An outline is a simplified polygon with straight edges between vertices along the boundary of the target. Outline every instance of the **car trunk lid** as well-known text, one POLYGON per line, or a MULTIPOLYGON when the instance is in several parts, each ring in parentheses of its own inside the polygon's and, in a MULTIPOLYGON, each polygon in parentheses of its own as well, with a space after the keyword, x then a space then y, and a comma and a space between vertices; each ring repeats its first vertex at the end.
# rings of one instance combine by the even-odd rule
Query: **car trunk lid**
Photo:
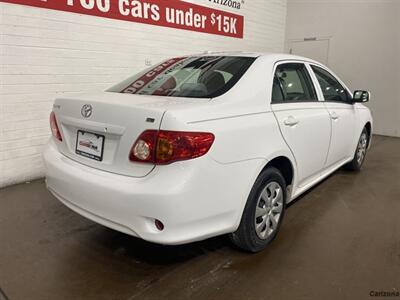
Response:
POLYGON ((132 146, 143 131, 150 129, 159 129, 167 106, 171 99, 160 97, 102 92, 104 93, 99 93, 60 98, 55 101, 54 110, 64 141, 57 143, 59 151, 69 158, 88 166, 110 172, 135 177, 143 177, 150 173, 155 166, 150 163, 136 163, 129 161, 129 154, 132 146))

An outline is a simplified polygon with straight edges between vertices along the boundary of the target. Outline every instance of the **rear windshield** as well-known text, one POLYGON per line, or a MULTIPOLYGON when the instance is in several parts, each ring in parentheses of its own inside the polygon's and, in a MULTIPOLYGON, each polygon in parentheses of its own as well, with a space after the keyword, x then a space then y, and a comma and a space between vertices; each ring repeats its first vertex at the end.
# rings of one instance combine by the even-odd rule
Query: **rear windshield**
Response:
POLYGON ((222 95, 234 86, 253 63, 256 58, 246 57, 216 56, 204 56, 200 57, 184 57, 171 59, 131 77, 107 91, 112 92, 146 95, 180 97, 203 98, 213 98, 222 95))

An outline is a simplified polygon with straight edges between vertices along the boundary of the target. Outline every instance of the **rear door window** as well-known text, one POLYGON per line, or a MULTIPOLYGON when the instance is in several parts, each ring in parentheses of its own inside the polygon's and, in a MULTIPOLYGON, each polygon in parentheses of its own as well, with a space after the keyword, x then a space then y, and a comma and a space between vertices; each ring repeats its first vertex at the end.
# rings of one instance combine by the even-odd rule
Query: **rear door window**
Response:
POLYGON ((130 78, 108 90, 110 92, 125 93, 145 95, 180 97, 203 98, 210 98, 217 97, 225 93, 235 85, 256 59, 251 57, 217 56, 203 56, 201 57, 190 57, 174 58, 130 78))
POLYGON ((288 63, 286 64, 282 64, 277 67, 276 70, 273 83, 272 100, 273 103, 286 102, 297 102, 302 101, 306 102, 313 101, 318 101, 316 94, 315 89, 306 67, 303 63, 288 63))

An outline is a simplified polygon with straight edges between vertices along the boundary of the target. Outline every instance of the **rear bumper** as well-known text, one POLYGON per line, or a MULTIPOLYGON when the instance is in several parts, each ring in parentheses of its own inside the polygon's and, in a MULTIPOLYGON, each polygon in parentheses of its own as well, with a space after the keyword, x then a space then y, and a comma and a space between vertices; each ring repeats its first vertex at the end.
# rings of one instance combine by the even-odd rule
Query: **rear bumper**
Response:
POLYGON ((235 231, 239 224, 242 212, 253 181, 253 175, 260 161, 254 160, 227 165, 221 165, 206 156, 198 159, 154 168, 152 173, 143 178, 135 178, 102 171, 78 163, 62 155, 56 148, 52 140, 45 150, 43 155, 46 168, 46 183, 48 188, 54 196, 71 209, 87 218, 110 228, 153 242, 164 244, 181 244, 203 239, 213 236, 235 231), (154 224, 154 218, 162 221, 165 227, 163 231, 158 231, 154 224))

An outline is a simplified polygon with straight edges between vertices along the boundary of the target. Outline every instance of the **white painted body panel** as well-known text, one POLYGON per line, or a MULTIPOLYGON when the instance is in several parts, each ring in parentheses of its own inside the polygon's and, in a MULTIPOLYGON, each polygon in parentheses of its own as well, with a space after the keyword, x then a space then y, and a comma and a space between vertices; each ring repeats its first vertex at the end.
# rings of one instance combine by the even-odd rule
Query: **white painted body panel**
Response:
POLYGON ((46 180, 49 190, 67 206, 86 217, 106 226, 153 242, 165 244, 181 244, 235 231, 239 224, 250 191, 257 177, 270 161, 278 157, 286 157, 291 163, 294 173, 288 200, 289 202, 347 162, 352 159, 361 131, 368 122, 373 125, 370 111, 363 104, 355 104, 345 108, 321 100, 315 103, 271 104, 272 80, 275 63, 283 61, 299 61, 318 64, 305 58, 279 54, 245 54, 257 58, 255 62, 234 87, 222 96, 212 99, 166 99, 162 97, 126 95, 137 99, 130 104, 120 94, 108 93, 80 96, 70 99, 56 100, 55 111, 64 132, 65 120, 74 119, 76 129, 81 127, 98 131, 107 124, 115 134, 119 133, 126 141, 124 145, 116 147, 108 167, 75 157, 56 140, 51 140, 43 155, 46 166, 46 180), (212 132, 215 136, 214 144, 204 157, 165 165, 142 165, 128 161, 128 149, 144 129, 159 129, 167 130, 212 132), (81 105, 88 101, 105 116, 97 124, 85 123, 79 116, 81 105), (295 127, 285 126, 284 121, 291 115, 301 121, 295 127), (116 103, 123 107, 127 113, 138 117, 133 121, 112 106, 116 103), (337 124, 331 122, 330 114, 333 110, 342 116, 337 124), (166 228, 159 232, 154 226, 154 219, 162 220, 166 228), (145 117, 155 117, 155 123, 144 123, 145 117))
POLYGON ((355 124, 357 123, 357 110, 354 105, 334 102, 326 102, 324 104, 331 118, 331 137, 329 147, 329 151, 325 167, 328 168, 347 158, 352 157, 354 153, 353 141, 359 137, 358 131, 356 136, 355 124))
POLYGON ((139 178, 116 174, 96 169, 74 161, 61 154, 52 140, 44 152, 46 167, 46 183, 53 195, 73 210, 94 221, 119 231, 136 236, 149 241, 165 244, 180 244, 234 231, 238 225, 243 207, 243 199, 247 197, 247 192, 251 187, 250 181, 255 180, 256 170, 266 162, 262 159, 257 159, 228 164, 220 164, 208 156, 164 166, 157 166, 148 176, 139 178), (166 228, 161 232, 154 227, 154 218, 161 220, 166 228))
POLYGON ((280 104, 273 104, 272 106, 280 127, 284 139, 294 155, 297 163, 298 186, 301 187, 319 177, 321 171, 324 167, 329 148, 331 129, 331 123, 329 115, 322 102, 320 103, 317 102, 313 103, 302 103, 280 104), (296 120, 297 124, 291 126, 284 123, 291 119, 296 120), (301 162, 307 161, 306 164, 301 162))

